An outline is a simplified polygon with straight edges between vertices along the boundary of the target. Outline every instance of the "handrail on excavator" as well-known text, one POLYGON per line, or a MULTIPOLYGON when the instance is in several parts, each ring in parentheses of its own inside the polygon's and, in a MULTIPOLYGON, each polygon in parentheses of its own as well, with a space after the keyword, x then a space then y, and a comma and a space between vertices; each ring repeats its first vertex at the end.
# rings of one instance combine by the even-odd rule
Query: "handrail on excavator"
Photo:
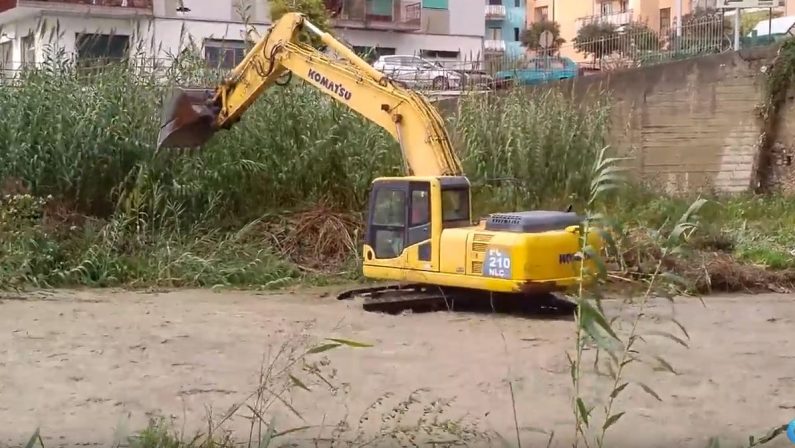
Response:
POLYGON ((169 106, 158 140, 158 150, 164 147, 193 147, 202 145, 221 129, 229 129, 267 88, 275 84, 287 73, 297 76, 384 129, 397 140, 401 148, 406 175, 419 176, 463 176, 463 170, 444 125, 443 119, 427 98, 417 92, 400 86, 383 73, 377 70, 342 43, 310 22, 302 13, 286 13, 276 21, 223 82, 211 90, 179 90, 169 106), (305 28, 342 58, 333 59, 309 45, 299 41, 299 32, 305 28))

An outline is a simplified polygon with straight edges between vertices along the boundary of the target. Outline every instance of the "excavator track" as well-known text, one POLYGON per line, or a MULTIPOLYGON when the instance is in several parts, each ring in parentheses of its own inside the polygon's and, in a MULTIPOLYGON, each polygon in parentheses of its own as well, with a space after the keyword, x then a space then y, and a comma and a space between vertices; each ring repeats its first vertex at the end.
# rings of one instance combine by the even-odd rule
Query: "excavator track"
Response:
POLYGON ((406 311, 421 312, 446 310, 451 311, 465 311, 490 312, 557 317, 572 316, 576 308, 575 303, 555 293, 519 294, 498 293, 462 288, 453 288, 422 284, 392 284, 388 285, 348 290, 338 295, 337 300, 353 300, 358 298, 362 300, 362 306, 365 311, 392 314, 398 314, 406 311))

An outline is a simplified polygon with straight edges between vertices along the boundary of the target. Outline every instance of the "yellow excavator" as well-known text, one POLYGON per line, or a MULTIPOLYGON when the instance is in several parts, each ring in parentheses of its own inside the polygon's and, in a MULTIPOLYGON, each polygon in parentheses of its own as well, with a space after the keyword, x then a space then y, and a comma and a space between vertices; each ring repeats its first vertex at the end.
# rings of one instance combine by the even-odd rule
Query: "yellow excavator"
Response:
MULTIPOLYGON (((374 68, 331 35, 319 29, 300 13, 288 13, 278 19, 223 81, 213 89, 180 89, 166 108, 157 147, 184 148, 200 146, 221 129, 229 129, 265 89, 276 84, 286 75, 294 75, 386 130, 399 142, 404 161, 405 177, 376 177, 371 184, 363 251, 363 274, 366 278, 393 282, 389 285, 345 291, 338 299, 363 297, 366 310, 386 310, 396 303, 399 308, 475 298, 490 300, 502 297, 519 297, 521 301, 570 313, 575 305, 555 295, 578 284, 582 257, 580 229, 581 217, 572 212, 538 210, 492 214, 479 221, 473 220, 470 186, 444 125, 443 119, 426 97, 405 87, 374 68), (340 57, 332 58, 299 39, 301 31, 309 31, 340 57)), ((589 232, 589 244, 598 251, 603 243, 596 232, 589 232)), ((584 264, 592 267, 593 260, 585 258, 584 264)))

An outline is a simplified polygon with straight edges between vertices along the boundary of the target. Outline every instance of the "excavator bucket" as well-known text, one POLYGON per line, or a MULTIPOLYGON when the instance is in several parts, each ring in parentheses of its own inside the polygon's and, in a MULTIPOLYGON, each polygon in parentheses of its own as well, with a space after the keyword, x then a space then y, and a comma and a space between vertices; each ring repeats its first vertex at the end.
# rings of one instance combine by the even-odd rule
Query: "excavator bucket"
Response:
POLYGON ((183 148, 200 146, 212 137, 216 130, 215 121, 217 114, 209 105, 214 92, 206 89, 176 89, 172 94, 164 109, 156 149, 159 153, 161 148, 183 148))

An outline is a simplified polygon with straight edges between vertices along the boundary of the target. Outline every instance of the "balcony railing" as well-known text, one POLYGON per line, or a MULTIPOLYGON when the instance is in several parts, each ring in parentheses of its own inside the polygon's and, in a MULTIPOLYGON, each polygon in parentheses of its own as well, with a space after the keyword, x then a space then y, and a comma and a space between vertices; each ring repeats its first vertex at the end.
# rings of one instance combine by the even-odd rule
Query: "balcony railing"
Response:
POLYGON ((153 7, 153 0, 0 0, 0 12, 12 9, 16 7, 41 8, 42 7, 50 8, 59 5, 96 6, 118 8, 143 9, 151 10, 153 7))
POLYGON ((498 20, 506 18, 507 13, 505 5, 491 5, 487 4, 485 7, 485 13, 486 19, 498 20))
POLYGON ((334 19, 336 25, 343 27, 381 29, 416 30, 420 29, 421 21, 421 2, 417 0, 343 0, 342 10, 334 19))
POLYGON ((632 9, 622 12, 588 16, 577 19, 576 26, 577 31, 584 26, 595 23, 607 23, 619 26, 627 24, 633 20, 634 14, 632 9))
POLYGON ((505 53, 507 46, 505 40, 500 40, 488 39, 484 41, 484 51, 491 54, 498 53, 505 53))

